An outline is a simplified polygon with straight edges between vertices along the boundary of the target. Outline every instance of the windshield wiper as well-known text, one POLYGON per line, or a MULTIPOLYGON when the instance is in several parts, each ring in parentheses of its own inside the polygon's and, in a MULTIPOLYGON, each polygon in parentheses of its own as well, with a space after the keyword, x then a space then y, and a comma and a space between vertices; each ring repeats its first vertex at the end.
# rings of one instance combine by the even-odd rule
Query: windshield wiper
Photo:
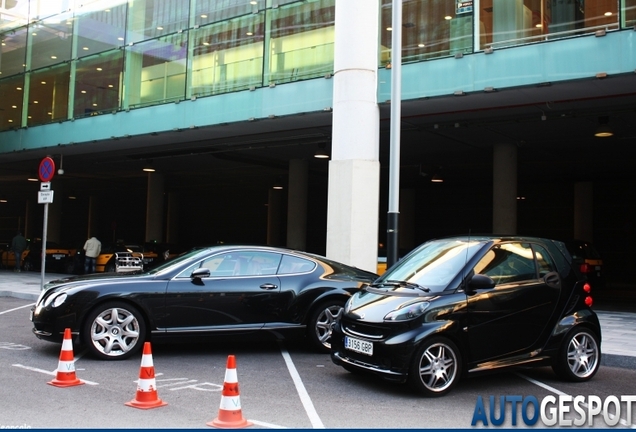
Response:
POLYGON ((375 287, 391 286, 398 287, 403 287, 421 290, 421 291, 426 292, 431 292, 430 288, 422 286, 418 284, 410 282, 404 281, 393 280, 384 281, 375 283, 370 286, 375 287))

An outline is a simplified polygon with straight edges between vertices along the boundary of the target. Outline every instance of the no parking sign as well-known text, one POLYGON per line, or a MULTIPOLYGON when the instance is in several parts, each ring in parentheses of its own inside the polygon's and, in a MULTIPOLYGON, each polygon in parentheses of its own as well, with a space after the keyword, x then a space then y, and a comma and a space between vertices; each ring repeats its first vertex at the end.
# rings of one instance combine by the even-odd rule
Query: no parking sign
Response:
POLYGON ((55 172, 55 163, 52 158, 47 156, 41 161, 39 166, 38 173, 39 179, 43 182, 50 182, 55 172))

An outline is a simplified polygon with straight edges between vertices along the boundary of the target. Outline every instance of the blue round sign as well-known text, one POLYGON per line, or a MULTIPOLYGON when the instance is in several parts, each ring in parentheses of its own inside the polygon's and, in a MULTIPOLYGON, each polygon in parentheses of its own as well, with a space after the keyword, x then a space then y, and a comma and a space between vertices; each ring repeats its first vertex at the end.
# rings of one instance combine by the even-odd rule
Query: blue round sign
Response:
POLYGON ((50 182, 55 172, 55 165, 54 160, 50 157, 45 157, 40 163, 38 172, 39 178, 42 182, 50 182))

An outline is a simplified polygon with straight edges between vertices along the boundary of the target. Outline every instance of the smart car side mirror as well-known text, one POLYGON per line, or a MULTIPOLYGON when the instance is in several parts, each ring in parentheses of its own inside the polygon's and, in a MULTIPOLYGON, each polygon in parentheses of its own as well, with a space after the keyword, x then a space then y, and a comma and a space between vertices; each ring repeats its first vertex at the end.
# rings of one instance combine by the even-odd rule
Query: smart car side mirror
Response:
POLYGON ((470 279, 468 283, 468 292, 473 292, 480 289, 491 289, 495 287, 495 283, 493 279, 486 275, 480 274, 474 274, 470 279))

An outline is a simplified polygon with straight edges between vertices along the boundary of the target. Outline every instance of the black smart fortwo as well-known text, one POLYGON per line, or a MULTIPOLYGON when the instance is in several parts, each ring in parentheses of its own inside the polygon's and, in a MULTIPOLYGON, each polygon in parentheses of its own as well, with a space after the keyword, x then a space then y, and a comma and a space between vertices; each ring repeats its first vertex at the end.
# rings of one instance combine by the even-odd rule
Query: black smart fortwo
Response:
POLYGON ((463 374, 519 366, 551 366, 560 377, 573 381, 591 380, 599 368, 601 357, 601 331, 598 318, 592 309, 591 286, 572 264, 572 259, 563 242, 540 238, 487 236, 471 237, 466 236, 431 240, 416 248, 373 283, 355 294, 346 303, 344 313, 334 327, 331 340, 331 355, 333 362, 352 372, 371 372, 390 380, 406 382, 425 395, 438 396, 449 392, 463 374))

